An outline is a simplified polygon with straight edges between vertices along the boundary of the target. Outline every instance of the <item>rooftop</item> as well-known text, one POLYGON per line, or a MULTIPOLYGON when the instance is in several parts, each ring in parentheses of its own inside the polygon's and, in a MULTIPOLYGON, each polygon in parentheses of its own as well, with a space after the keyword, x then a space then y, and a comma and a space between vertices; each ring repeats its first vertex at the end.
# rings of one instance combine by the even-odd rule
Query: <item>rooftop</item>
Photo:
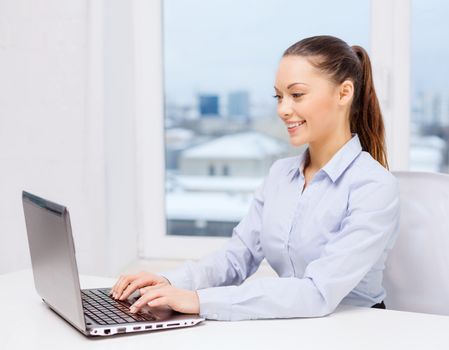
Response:
POLYGON ((288 148, 286 143, 282 141, 255 131, 252 131, 223 136, 188 149, 183 152, 182 156, 186 158, 208 159, 212 158, 217 159, 263 159, 269 156, 277 156, 282 155, 287 152, 288 148))

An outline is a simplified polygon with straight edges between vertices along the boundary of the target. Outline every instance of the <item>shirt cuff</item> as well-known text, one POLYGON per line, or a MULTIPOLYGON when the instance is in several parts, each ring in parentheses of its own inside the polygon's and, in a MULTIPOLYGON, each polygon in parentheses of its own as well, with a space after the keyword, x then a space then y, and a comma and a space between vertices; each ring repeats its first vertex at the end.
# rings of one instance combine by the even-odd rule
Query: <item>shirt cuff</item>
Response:
POLYGON ((164 277, 169 281, 171 285, 177 288, 192 290, 191 286, 191 282, 188 276, 188 274, 186 270, 187 267, 184 267, 184 266, 177 269, 165 271, 161 273, 158 274, 164 277))
POLYGON ((231 289, 234 286, 229 286, 227 287, 215 287, 197 290, 200 306, 200 310, 199 314, 206 319, 219 320, 232 320, 232 306, 231 289))

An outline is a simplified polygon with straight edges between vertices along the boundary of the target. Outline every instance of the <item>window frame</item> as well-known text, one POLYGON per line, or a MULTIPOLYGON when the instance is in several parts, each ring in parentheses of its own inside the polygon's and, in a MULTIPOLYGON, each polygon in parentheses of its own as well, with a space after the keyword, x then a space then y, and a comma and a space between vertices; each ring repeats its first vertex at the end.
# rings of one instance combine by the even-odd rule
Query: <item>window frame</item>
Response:
MULTIPOLYGON (((165 198, 164 100, 163 59, 163 11, 162 0, 149 1, 143 0, 134 0, 134 60, 136 144, 136 198, 139 257, 150 259, 198 259, 224 245, 230 238, 216 237, 173 236, 166 235, 165 198)), ((371 55, 375 85, 377 89, 386 127, 386 137, 390 170, 407 170, 409 161, 410 85, 410 0, 371 0, 371 55)))
POLYGON ((410 144, 410 120, 411 112, 410 99, 411 81, 410 74, 411 54, 410 45, 411 29, 410 25, 411 7, 411 0, 371 0, 371 56, 374 81, 385 123, 387 150, 390 171, 404 171, 409 170, 410 144))
POLYGON ((136 190, 138 212, 136 216, 139 235, 138 253, 141 258, 197 259, 225 244, 228 238, 216 237, 166 236, 165 205, 165 186, 164 101, 163 63, 162 0, 149 1, 143 0, 135 0, 134 7, 135 66, 136 130, 136 143, 137 169, 136 190))

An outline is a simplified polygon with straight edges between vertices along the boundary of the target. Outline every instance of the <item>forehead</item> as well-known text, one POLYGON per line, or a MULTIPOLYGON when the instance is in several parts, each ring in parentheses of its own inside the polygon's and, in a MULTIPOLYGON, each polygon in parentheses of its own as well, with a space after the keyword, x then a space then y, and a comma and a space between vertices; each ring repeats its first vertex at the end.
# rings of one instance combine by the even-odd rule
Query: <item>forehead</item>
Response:
POLYGON ((325 78, 321 73, 316 70, 306 58, 299 56, 286 56, 281 59, 277 70, 276 77, 276 87, 281 88, 286 88, 290 84, 294 82, 300 82, 312 85, 317 83, 325 78))

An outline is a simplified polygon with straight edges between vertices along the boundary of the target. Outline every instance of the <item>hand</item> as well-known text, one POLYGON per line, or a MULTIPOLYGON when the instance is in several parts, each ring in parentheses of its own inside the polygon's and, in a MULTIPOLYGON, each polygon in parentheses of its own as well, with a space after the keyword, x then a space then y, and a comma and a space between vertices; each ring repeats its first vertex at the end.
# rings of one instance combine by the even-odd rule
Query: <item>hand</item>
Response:
POLYGON ((136 274, 124 275, 120 276, 118 280, 115 284, 111 289, 109 295, 113 297, 114 299, 125 300, 135 291, 140 288, 150 286, 161 286, 170 285, 170 283, 167 279, 162 276, 143 271, 136 274))
POLYGON ((151 307, 156 307, 167 306, 173 310, 183 313, 190 314, 198 314, 200 310, 199 305, 199 298, 197 292, 184 289, 176 288, 170 285, 159 285, 142 288, 140 291, 142 295, 130 308, 131 313, 137 313, 143 306, 147 305, 151 307))

